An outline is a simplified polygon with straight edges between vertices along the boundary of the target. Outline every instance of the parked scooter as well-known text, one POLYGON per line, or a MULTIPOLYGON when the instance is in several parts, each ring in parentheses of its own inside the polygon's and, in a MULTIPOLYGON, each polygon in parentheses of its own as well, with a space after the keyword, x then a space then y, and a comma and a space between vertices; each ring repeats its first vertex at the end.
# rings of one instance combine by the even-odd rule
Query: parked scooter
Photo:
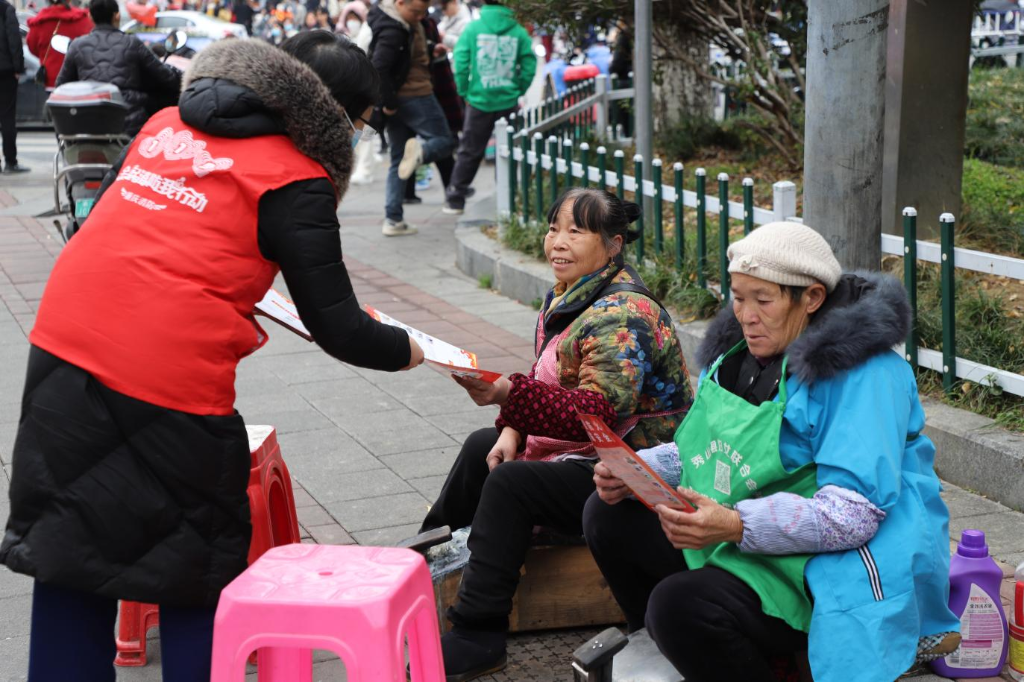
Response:
MULTIPOLYGON (((128 109, 119 89, 111 84, 92 81, 79 81, 64 84, 54 89, 46 104, 58 138, 58 149, 54 157, 53 176, 55 211, 66 216, 65 222, 54 219, 55 227, 65 243, 78 231, 92 209, 103 180, 130 139, 124 132, 124 122, 128 109)), ((176 31, 168 35, 164 45, 167 56, 184 48, 188 36, 182 31, 176 31)), ((66 55, 70 41, 66 36, 54 35, 51 40, 51 48, 66 55)))

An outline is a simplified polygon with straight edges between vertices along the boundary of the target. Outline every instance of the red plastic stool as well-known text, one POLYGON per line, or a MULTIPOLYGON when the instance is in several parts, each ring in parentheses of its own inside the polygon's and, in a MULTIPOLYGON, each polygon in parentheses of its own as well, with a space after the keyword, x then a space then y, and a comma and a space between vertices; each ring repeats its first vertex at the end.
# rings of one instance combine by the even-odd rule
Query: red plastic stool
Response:
MULTIPOLYGON (((248 561, 250 565, 270 548, 300 542, 297 518, 291 479, 277 440, 276 432, 272 426, 247 426, 251 458, 251 468, 248 489, 251 516, 252 532, 248 561)), ((121 601, 115 665, 125 667, 145 666, 146 662, 146 632, 159 624, 158 605, 121 601)))
POLYGON ((143 666, 147 663, 146 652, 146 636, 149 629, 159 625, 159 613, 157 605, 125 601, 121 601, 120 608, 118 634, 116 640, 117 654, 114 661, 115 665, 123 667, 132 667, 143 666))

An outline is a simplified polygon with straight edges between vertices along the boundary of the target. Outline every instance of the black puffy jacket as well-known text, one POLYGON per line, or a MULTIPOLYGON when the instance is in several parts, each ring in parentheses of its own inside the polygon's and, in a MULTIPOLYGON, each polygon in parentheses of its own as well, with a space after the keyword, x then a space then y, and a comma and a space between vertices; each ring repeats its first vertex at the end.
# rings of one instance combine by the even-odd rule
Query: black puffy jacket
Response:
POLYGON ((367 21, 372 31, 372 39, 368 50, 371 61, 379 73, 381 81, 381 102, 384 108, 397 109, 398 105, 397 93, 407 79, 410 69, 412 48, 414 37, 411 31, 404 25, 381 9, 380 4, 376 4, 369 11, 367 21))
POLYGON ((5 0, 0 0, 0 72, 9 72, 20 73, 24 71, 22 44, 15 8, 5 0))
POLYGON ((149 48, 136 37, 122 32, 110 25, 98 25, 88 34, 72 41, 56 82, 57 86, 74 81, 90 80, 113 84, 119 88, 130 109, 125 124, 127 134, 135 135, 155 110, 154 105, 180 90, 181 72, 161 62, 149 48))

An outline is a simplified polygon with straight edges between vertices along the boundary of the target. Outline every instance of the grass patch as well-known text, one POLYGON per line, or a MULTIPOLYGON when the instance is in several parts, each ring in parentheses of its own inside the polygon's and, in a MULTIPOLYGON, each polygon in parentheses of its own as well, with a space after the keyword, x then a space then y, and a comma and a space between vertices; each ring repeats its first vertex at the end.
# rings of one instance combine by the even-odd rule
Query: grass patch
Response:
POLYGON ((524 220, 514 213, 504 224, 503 229, 498 231, 503 235, 503 245, 538 259, 544 258, 543 241, 549 227, 535 220, 524 220))
POLYGON ((1016 68, 997 69, 973 69, 970 74, 969 95, 965 133, 965 154, 968 158, 979 159, 994 164, 1024 168, 1024 69, 1016 68))
POLYGON ((1019 257, 1024 256, 1024 170, 995 165, 978 159, 966 159, 964 165, 963 188, 963 205, 957 237, 959 245, 1019 257))
POLYGON ((492 288, 492 275, 488 274, 481 274, 478 278, 478 284, 480 288, 488 290, 492 288))

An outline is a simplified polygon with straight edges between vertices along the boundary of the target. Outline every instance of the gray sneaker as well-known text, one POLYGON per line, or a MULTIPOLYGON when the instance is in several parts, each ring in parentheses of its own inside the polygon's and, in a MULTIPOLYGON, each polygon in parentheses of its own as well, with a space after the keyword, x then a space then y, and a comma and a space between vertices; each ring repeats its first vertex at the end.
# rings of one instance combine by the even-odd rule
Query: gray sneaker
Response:
POLYGON ((3 171, 3 174, 15 174, 26 173, 30 172, 30 169, 24 166, 16 164, 7 164, 3 171))
POLYGON ((423 163, 423 152, 422 145, 416 137, 407 140, 403 155, 398 168, 398 175, 401 180, 406 180, 414 174, 419 166, 423 163))
POLYGON ((409 225, 404 220, 396 222, 389 219, 385 219, 382 229, 382 235, 390 237, 412 235, 418 232, 416 228, 409 225))

